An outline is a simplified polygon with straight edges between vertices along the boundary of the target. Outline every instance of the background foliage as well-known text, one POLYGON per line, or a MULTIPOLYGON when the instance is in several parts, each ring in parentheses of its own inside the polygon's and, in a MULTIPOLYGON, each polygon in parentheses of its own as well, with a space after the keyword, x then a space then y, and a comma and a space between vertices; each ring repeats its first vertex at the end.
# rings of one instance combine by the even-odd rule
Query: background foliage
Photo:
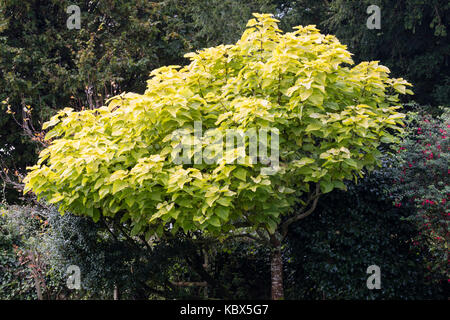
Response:
POLYGON ((289 237, 291 266, 295 271, 291 277, 293 285, 292 295, 297 298, 306 297, 314 299, 416 299, 445 298, 443 282, 440 287, 426 279, 429 274, 426 268, 427 259, 411 240, 420 233, 413 223, 406 223, 403 219, 413 212, 411 204, 398 207, 393 205, 395 198, 390 192, 392 181, 392 173, 389 162, 385 162, 383 168, 372 173, 357 184, 349 184, 347 192, 338 191, 325 196, 321 202, 315 216, 298 224, 293 235, 289 237), (365 284, 367 277, 366 271, 369 265, 378 265, 381 270, 381 290, 368 290, 365 284))

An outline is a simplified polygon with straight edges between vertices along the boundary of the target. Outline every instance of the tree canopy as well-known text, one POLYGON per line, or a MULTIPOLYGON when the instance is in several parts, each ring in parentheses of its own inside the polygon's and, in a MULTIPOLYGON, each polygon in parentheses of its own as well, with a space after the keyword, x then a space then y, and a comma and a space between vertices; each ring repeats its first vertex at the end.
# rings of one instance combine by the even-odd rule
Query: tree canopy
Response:
MULTIPOLYGON (((392 130, 400 130, 403 115, 397 111, 398 94, 411 93, 405 80, 388 78, 389 69, 375 62, 364 62, 352 67, 351 55, 335 36, 321 34, 314 26, 296 27, 294 32, 281 33, 272 14, 255 14, 256 19, 250 20, 240 40, 235 45, 222 45, 187 54, 191 61, 186 67, 168 66, 153 70, 144 94, 126 93, 110 99, 107 105, 97 109, 78 112, 65 108, 45 124, 44 128, 52 127, 45 137, 51 144, 41 152, 38 164, 32 167, 26 179, 26 192, 33 190, 40 197, 59 204, 61 212, 68 211, 98 220, 102 216, 117 216, 133 226, 133 234, 146 233, 148 237, 155 233, 202 230, 222 235, 245 222, 249 226, 274 234, 284 214, 290 213, 294 204, 299 203, 306 208, 321 194, 336 188, 345 188, 343 181, 361 175, 363 168, 373 168, 378 162, 380 143, 395 142, 392 130), (266 164, 252 161, 246 152, 242 162, 236 161, 242 149, 227 140, 227 151, 220 153, 215 148, 223 148, 224 141, 212 142, 213 133, 234 129, 245 135, 252 130, 275 128, 277 132, 279 159, 279 166, 274 174, 266 174, 266 164), (180 129, 193 134, 196 121, 200 121, 203 128, 212 134, 187 141, 176 136, 180 129), (192 163, 199 150, 221 155, 212 163, 192 163), (189 163, 179 164, 176 160, 177 152, 182 144, 194 147, 187 155, 189 163)), ((246 138, 244 150, 249 150, 251 142, 246 138)))

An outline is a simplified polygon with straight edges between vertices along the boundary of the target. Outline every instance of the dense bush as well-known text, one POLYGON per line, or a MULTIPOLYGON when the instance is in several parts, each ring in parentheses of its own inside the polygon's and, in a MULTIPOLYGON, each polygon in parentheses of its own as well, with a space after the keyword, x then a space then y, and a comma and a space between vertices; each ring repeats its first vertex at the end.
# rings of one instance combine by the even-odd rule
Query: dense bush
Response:
POLYGON ((422 252, 410 240, 418 235, 417 227, 412 223, 402 220, 415 210, 411 205, 406 204, 400 207, 393 205, 394 197, 388 195, 392 184, 392 173, 387 162, 382 169, 377 171, 355 184, 348 184, 348 192, 336 191, 326 196, 320 203, 315 215, 299 223, 290 237, 286 257, 290 261, 288 270, 289 297, 299 299, 408 299, 443 298, 441 289, 426 281, 427 271, 425 267, 426 260, 422 252), (365 282, 369 276, 366 272, 369 265, 378 265, 381 270, 381 290, 368 290, 365 282))
POLYGON ((21 237, 18 230, 5 215, 5 208, 2 208, 2 214, 0 217, 0 299, 36 299, 33 280, 31 277, 20 277, 27 269, 27 267, 22 265, 18 260, 17 254, 16 252, 18 247, 22 245, 21 237))
POLYGON ((440 282, 447 282, 450 277, 448 265, 448 245, 450 238, 449 228, 450 202, 450 171, 449 167, 450 159, 450 110, 446 109, 439 117, 433 117, 426 112, 410 113, 406 133, 396 157, 395 169, 393 171, 393 185, 392 192, 396 198, 396 205, 400 207, 409 204, 414 205, 415 210, 408 216, 408 220, 416 224, 420 232, 415 238, 414 244, 426 250, 427 266, 431 272, 429 276, 435 275, 438 277, 431 279, 440 282))
MULTIPOLYGON (((286 299, 445 299, 447 287, 443 284, 437 286, 427 278, 440 276, 435 270, 428 270, 428 261, 427 248, 415 245, 415 238, 421 234, 415 222, 404 220, 416 211, 413 202, 395 206, 395 196, 392 189, 393 183, 392 178, 396 168, 394 160, 383 161, 383 167, 355 183, 347 183, 348 191, 334 191, 324 197, 313 215, 297 224, 284 247, 286 299), (365 284, 370 274, 366 273, 367 267, 375 264, 381 268, 381 290, 369 290, 365 284)), ((269 285, 266 278, 270 271, 266 249, 253 243, 245 242, 232 242, 216 248, 216 253, 213 263, 214 276, 226 285, 236 298, 265 299, 270 298, 269 285)))
POLYGON ((184 257, 195 249, 192 244, 181 239, 168 242, 154 241, 149 247, 136 239, 132 239, 124 233, 112 230, 108 231, 105 223, 95 223, 91 220, 68 213, 61 217, 55 207, 30 206, 8 206, 2 209, 0 220, 0 299, 86 299, 112 299, 115 287, 121 299, 178 298, 189 298, 202 297, 192 288, 172 285, 171 281, 199 281, 203 280, 184 262, 184 257), (70 290, 66 284, 68 278, 67 269, 71 265, 79 266, 81 273, 81 290, 70 290), (36 280, 39 282, 39 295, 36 280))
POLYGON ((42 208, 29 206, 7 206, 2 209, 2 213, 0 217, 0 299, 58 299, 62 289, 60 285, 60 275, 54 272, 50 262, 49 251, 46 240, 48 228, 48 223, 45 212, 42 208))
MULTIPOLYGON (((188 249, 188 244, 181 242, 162 242, 154 241, 149 244, 145 244, 136 237, 129 237, 129 231, 115 229, 113 225, 103 220, 97 223, 87 218, 67 213, 61 216, 54 207, 48 212, 50 229, 47 240, 53 266, 60 274, 64 274, 69 265, 75 265, 79 267, 81 272, 81 290, 72 293, 78 298, 112 299, 115 286, 122 299, 170 298, 187 296, 191 294, 171 285, 170 281, 177 277, 177 272, 186 269, 182 261, 182 252, 188 249)), ((190 279, 185 277, 185 281, 190 279)))

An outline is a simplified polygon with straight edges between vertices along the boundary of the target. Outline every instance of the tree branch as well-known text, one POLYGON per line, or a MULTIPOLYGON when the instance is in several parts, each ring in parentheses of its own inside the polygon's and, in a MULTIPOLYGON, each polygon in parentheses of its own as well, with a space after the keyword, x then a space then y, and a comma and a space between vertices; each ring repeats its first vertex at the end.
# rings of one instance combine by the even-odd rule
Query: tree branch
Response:
POLYGON ((221 295, 227 299, 233 298, 226 288, 219 282, 214 279, 204 268, 201 259, 197 253, 195 249, 185 253, 185 259, 194 271, 205 281, 212 287, 217 289, 220 295, 221 295))
MULTIPOLYGON (((255 231, 258 235, 261 243, 271 246, 270 245, 270 241, 269 237, 266 237, 260 229, 256 228, 255 231)), ((248 216, 245 213, 243 214, 248 225, 252 225, 250 221, 249 220, 248 216)))
POLYGON ((281 233, 283 240, 286 236, 288 231, 289 226, 293 223, 306 217, 312 213, 315 209, 317 205, 318 200, 321 194, 320 191, 320 184, 318 183, 317 182, 315 192, 310 196, 303 209, 299 213, 288 219, 282 224, 280 228, 281 229, 281 233), (312 203, 311 207, 307 210, 306 209, 311 202, 313 202, 312 203))
POLYGON ((239 234, 233 234, 229 236, 228 236, 226 240, 229 240, 235 238, 247 238, 254 241, 259 243, 264 244, 264 242, 259 238, 253 235, 246 233, 241 233, 239 234))

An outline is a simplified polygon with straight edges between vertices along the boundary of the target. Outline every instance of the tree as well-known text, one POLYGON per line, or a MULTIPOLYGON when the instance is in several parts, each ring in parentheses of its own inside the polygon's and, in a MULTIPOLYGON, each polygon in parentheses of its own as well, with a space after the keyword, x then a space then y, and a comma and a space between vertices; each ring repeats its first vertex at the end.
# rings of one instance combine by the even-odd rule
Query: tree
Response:
POLYGON ((379 162, 379 144, 396 142, 394 131, 401 129, 403 114, 396 112, 399 93, 411 93, 405 80, 388 78, 389 69, 374 62, 363 62, 351 68, 351 55, 335 36, 321 34, 314 26, 296 27, 294 32, 282 33, 277 26, 278 21, 269 14, 254 14, 240 40, 234 45, 221 45, 185 55, 192 60, 187 67, 167 66, 153 71, 144 94, 127 93, 112 98, 101 108, 76 112, 66 107, 43 126, 52 128, 45 137, 51 144, 41 152, 39 161, 28 173, 24 192, 34 191, 39 197, 58 204, 61 212, 68 211, 98 220, 103 216, 119 218, 122 223, 132 227, 132 236, 144 235, 148 241, 152 236, 163 237, 184 233, 193 236, 199 232, 206 236, 222 239, 230 237, 248 237, 271 248, 272 299, 283 299, 281 246, 291 224, 310 215, 316 207, 319 197, 335 188, 345 189, 344 181, 362 176, 363 169, 373 169, 379 162), (206 133, 199 136, 199 123, 206 133), (259 134, 258 141, 253 140, 255 131, 259 134), (258 155, 254 156, 255 147, 259 144, 258 155))
POLYGON ((192 31, 190 40, 194 48, 200 48, 213 46, 221 44, 228 44, 235 43, 245 29, 246 22, 252 17, 252 12, 272 12, 276 10, 276 6, 275 1, 263 0, 185 0, 186 11, 189 17, 188 21, 193 20, 190 24, 192 31))

